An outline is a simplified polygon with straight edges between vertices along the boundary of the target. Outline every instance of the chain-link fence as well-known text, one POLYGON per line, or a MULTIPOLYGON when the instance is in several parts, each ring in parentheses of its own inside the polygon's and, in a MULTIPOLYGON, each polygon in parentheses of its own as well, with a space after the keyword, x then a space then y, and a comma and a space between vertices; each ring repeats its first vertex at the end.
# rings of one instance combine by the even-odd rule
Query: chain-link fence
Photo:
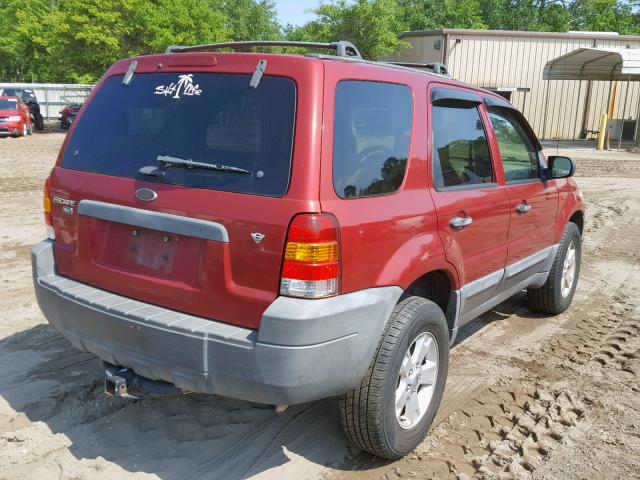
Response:
POLYGON ((60 111, 65 105, 84 102, 91 92, 93 85, 81 84, 61 84, 17 83, 0 83, 0 95, 4 94, 5 90, 9 90, 9 92, 20 92, 24 90, 30 90, 36 95, 40 108, 41 115, 46 119, 57 119, 60 115, 60 111))

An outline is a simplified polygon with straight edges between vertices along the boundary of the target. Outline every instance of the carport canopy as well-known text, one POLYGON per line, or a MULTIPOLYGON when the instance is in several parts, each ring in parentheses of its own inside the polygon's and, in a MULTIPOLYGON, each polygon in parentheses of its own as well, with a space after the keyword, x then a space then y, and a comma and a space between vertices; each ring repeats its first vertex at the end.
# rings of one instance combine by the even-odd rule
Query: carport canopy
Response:
POLYGON ((636 48, 579 48, 569 53, 549 61, 544 67, 543 78, 547 80, 592 80, 611 81, 615 80, 626 81, 640 81, 640 49, 636 48))

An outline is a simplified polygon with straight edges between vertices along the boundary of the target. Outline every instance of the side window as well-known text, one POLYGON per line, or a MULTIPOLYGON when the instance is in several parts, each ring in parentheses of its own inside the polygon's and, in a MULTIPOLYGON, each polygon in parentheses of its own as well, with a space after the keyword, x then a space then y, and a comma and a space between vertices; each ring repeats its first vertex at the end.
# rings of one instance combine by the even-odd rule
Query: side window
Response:
POLYGON ((472 105, 456 106, 445 106, 433 105, 432 109, 433 151, 433 173, 434 183, 437 189, 469 185, 493 183, 494 179, 491 159, 487 140, 482 121, 477 107, 472 105))
POLYGON ((489 107, 489 114, 496 136, 501 155, 506 181, 518 181, 539 178, 538 153, 516 116, 508 109, 497 107, 489 107))
POLYGON ((367 81, 341 81, 336 88, 334 116, 333 175, 334 188, 338 196, 345 198, 365 197, 386 194, 397 191, 404 179, 412 127, 412 94, 408 86, 367 81))

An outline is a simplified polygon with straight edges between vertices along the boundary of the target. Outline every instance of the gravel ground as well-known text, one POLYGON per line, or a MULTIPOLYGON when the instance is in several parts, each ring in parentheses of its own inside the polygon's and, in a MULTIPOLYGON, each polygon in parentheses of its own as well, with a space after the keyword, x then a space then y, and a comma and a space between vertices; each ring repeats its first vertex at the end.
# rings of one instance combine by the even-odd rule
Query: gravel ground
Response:
POLYGON ((341 433, 333 400, 292 407, 283 414, 247 403, 210 396, 194 395, 131 402, 107 398, 101 391, 102 371, 100 362, 92 355, 80 353, 47 325, 37 307, 31 283, 30 247, 45 236, 41 210, 42 185, 65 135, 54 131, 25 138, 0 139, 0 282, 0 479, 98 479, 159 478, 168 480, 204 478, 341 479, 449 478, 600 479, 640 479, 640 154, 586 150, 562 151, 578 160, 578 178, 588 206, 582 274, 572 309, 555 318, 532 315, 519 295, 464 327, 452 351, 449 379, 441 409, 429 436, 412 454, 397 462, 383 462, 349 447, 341 433))

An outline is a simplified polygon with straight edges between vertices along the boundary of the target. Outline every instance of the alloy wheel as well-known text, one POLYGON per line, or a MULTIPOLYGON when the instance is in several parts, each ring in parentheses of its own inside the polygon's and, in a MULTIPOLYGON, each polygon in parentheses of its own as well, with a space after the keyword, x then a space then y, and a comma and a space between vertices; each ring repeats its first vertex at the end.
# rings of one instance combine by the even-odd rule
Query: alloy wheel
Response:
POLYGON ((575 277, 576 267, 576 259, 577 249, 574 239, 570 244, 567 250, 564 261, 561 282, 561 293, 564 298, 568 297, 572 289, 575 277))
POLYGON ((396 418, 402 429, 410 429, 416 426, 423 418, 432 400, 438 373, 438 346, 437 341, 431 333, 423 332, 414 339, 405 354, 401 365, 396 388, 395 401, 396 418))

